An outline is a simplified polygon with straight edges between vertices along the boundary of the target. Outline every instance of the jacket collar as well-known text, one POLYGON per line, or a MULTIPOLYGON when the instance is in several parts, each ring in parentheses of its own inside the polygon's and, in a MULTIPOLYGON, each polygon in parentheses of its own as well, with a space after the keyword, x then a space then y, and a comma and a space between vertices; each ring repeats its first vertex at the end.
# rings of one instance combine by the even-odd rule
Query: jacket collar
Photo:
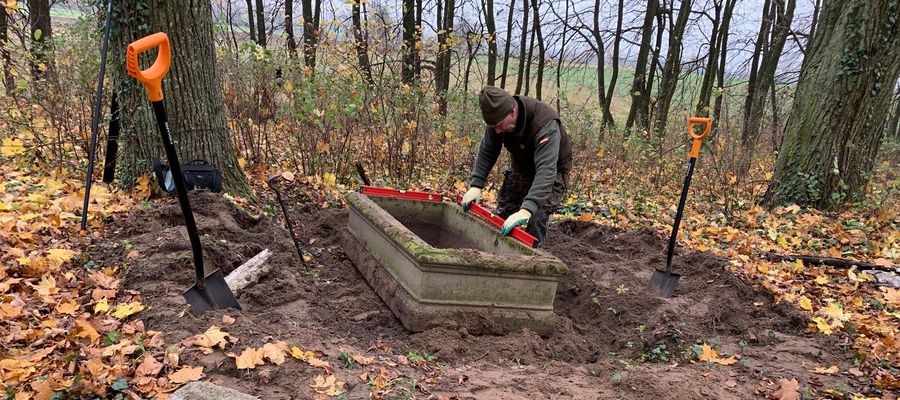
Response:
POLYGON ((524 131, 526 112, 527 112, 526 107, 524 102, 519 95, 513 96, 517 104, 518 108, 518 113, 515 127, 513 133, 517 139, 521 139, 524 131))

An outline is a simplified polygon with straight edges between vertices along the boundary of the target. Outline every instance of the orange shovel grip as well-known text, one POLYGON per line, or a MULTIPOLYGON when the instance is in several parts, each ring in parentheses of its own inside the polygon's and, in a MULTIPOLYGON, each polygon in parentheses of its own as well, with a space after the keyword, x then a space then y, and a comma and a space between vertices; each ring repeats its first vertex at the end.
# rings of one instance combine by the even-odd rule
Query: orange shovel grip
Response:
POLYGON ((702 140, 708 136, 711 130, 711 120, 708 118, 692 117, 688 119, 688 128, 689 134, 693 140, 693 144, 689 154, 690 158, 698 158, 702 140), (695 134, 693 126, 695 124, 705 124, 705 131, 701 134, 695 134))
POLYGON ((169 42, 167 35, 161 31, 138 40, 130 44, 127 49, 126 60, 127 73, 144 85, 148 96, 151 101, 160 101, 163 99, 162 80, 169 69, 171 62, 171 54, 169 42), (138 54, 157 48, 159 48, 157 58, 151 67, 145 70, 141 70, 138 61, 138 54))

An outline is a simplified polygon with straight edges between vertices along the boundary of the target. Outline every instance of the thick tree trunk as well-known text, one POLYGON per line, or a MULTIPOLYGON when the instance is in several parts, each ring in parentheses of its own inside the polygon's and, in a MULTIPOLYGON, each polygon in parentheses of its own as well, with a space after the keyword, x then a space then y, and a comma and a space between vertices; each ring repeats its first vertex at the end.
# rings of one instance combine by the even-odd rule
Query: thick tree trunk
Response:
POLYGON ((900 89, 896 92, 893 99, 893 111, 890 117, 890 123, 886 127, 886 132, 885 136, 892 138, 896 140, 900 139, 900 89))
POLYGON ((315 72, 317 47, 319 36, 320 12, 322 0, 303 0, 303 14, 304 22, 303 43, 304 61, 307 67, 315 72))
POLYGON ((451 50, 450 39, 454 34, 455 0, 445 0, 443 12, 438 14, 439 25, 442 31, 438 36, 438 44, 439 48, 437 60, 438 66, 436 70, 436 92, 438 96, 438 104, 441 115, 446 115, 448 106, 446 96, 449 87, 451 58, 451 50))
POLYGON ((509 73, 508 69, 510 52, 510 46, 512 38, 513 24, 513 19, 515 8, 515 0, 510 0, 509 4, 506 37, 504 45, 504 52, 500 87, 506 89, 506 83, 509 73))
POLYGON ((639 45, 638 56, 636 61, 631 91, 631 105, 626 123, 626 129, 631 129, 637 122, 640 128, 647 129, 646 118, 647 106, 650 94, 647 90, 647 74, 646 69, 652 41, 653 21, 659 6, 658 0, 648 0, 645 14, 640 47, 639 45))
POLYGON ((376 83, 373 78, 371 66, 368 54, 368 43, 365 36, 365 27, 363 27, 361 19, 361 8, 360 1, 353 1, 352 8, 352 20, 355 45, 359 66, 363 76, 368 85, 372 86, 376 83))
POLYGON ((529 0, 523 0, 523 19, 521 27, 520 49, 517 76, 517 80, 515 94, 519 94, 522 93, 522 86, 524 75, 526 58, 528 31, 528 26, 530 11, 529 0))
POLYGON ((257 21, 256 26, 257 30, 256 39, 257 37, 257 42, 261 47, 265 48, 267 44, 267 39, 265 19, 265 11, 264 4, 263 0, 256 0, 256 7, 255 12, 257 21))
POLYGON ((291 58, 297 57, 297 45, 294 33, 293 26, 293 0, 285 0, 285 32, 287 37, 286 39, 287 43, 286 43, 289 54, 291 58))
POLYGON ((422 30, 423 22, 422 18, 423 6, 423 0, 415 0, 416 8, 416 13, 415 32, 414 36, 416 49, 414 60, 414 78, 417 83, 421 78, 421 62, 424 54, 419 49, 419 45, 422 44, 422 30))
POLYGON ((537 40, 538 50, 538 61, 535 92, 536 97, 538 100, 542 100, 542 93, 543 75, 545 64, 545 50, 543 36, 540 23, 539 0, 532 0, 532 5, 534 14, 533 18, 534 25, 533 29, 537 40))
POLYGON ((848 200, 860 198, 863 194, 882 139, 893 92, 900 72, 900 27, 895 19, 900 12, 900 4, 893 0, 826 1, 820 16, 820 23, 809 49, 809 58, 804 65, 785 130, 784 140, 776 162, 774 175, 764 199, 768 206, 791 203, 827 208, 835 207, 848 200))
MULTIPOLYGON (((180 160, 185 163, 197 159, 203 159, 218 167, 223 174, 225 191, 241 195, 250 195, 249 186, 238 164, 227 126, 222 88, 218 79, 212 27, 212 14, 210 1, 198 1, 187 3, 168 0, 148 0, 149 15, 140 13, 124 3, 114 3, 113 28, 110 43, 110 65, 124 65, 125 50, 129 43, 153 32, 165 31, 171 43, 171 67, 163 82, 164 99, 169 118, 169 122, 180 160)), ((151 173, 151 159, 158 157, 165 159, 152 110, 143 88, 121 68, 112 68, 110 72, 121 110, 120 129, 120 180, 124 186, 134 186, 138 177, 151 173)), ((142 65, 147 68, 152 59, 146 57, 142 65)))
POLYGON ((253 3, 254 0, 246 0, 247 12, 248 16, 249 32, 251 40, 255 43, 257 42, 256 37, 256 30, 255 17, 253 3))
POLYGON ((496 29, 493 3, 493 0, 484 0, 485 23, 488 33, 487 76, 487 85, 495 85, 496 75, 497 53, 496 29))
POLYGON ((675 23, 672 29, 669 33, 668 47, 666 59, 662 72, 660 84, 658 90, 656 109, 655 128, 656 134, 660 137, 664 136, 668 118, 669 111, 679 78, 682 69, 681 64, 683 42, 685 29, 691 10, 692 0, 682 0, 675 23))
POLYGON ((415 17, 416 9, 415 4, 415 0, 403 0, 402 11, 402 25, 403 31, 402 35, 403 41, 403 60, 401 68, 401 79, 403 83, 411 86, 415 80, 415 67, 417 51, 416 46, 415 32, 417 30, 415 17))
POLYGON ((50 54, 50 46, 52 34, 49 0, 28 0, 28 16, 31 39, 31 52, 32 58, 31 67, 32 75, 36 81, 42 79, 45 74, 52 69, 52 58, 50 54))

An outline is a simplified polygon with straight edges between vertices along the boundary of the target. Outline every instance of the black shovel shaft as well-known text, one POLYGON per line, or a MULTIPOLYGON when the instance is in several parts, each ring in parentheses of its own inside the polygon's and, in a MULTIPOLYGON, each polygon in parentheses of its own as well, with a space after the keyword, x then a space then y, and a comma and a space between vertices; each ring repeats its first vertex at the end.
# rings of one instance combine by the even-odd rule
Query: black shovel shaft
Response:
POLYGON ((194 219, 177 153, 168 123, 164 102, 161 100, 152 102, 154 112, 162 138, 163 145, 171 171, 175 189, 185 222, 193 253, 194 264, 196 277, 196 287, 202 291, 205 291, 203 258, 201 244, 195 220, 194 219))
POLYGON ((671 267, 676 240, 686 201, 693 172, 697 158, 691 157, 689 160, 687 173, 684 182, 676 214, 668 244, 667 252, 666 269, 667 273, 671 273, 671 267))
POLYGON ((275 176, 267 181, 270 188, 272 188, 276 195, 276 199, 281 207, 290 235, 300 258, 301 263, 305 269, 306 268, 306 264, 301 247, 294 233, 293 226, 281 196, 280 192, 275 183, 279 176, 275 176))
POLYGON ((99 131, 100 109, 102 101, 106 63, 106 58, 110 32, 110 27, 112 8, 112 0, 108 1, 107 12, 104 25, 104 34, 101 49, 101 57, 98 76, 97 91, 92 111, 91 140, 89 150, 89 156, 81 221, 80 230, 86 230, 90 195, 90 191, 92 184, 96 149, 99 131))

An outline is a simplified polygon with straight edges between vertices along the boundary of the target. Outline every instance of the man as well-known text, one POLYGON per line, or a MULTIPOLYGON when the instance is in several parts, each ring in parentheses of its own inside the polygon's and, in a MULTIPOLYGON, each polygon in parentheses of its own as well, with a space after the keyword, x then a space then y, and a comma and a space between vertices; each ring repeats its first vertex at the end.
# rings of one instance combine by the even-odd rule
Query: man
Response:
POLYGON ((499 193, 497 214, 506 219, 500 234, 507 235, 517 226, 526 225, 526 231, 537 239, 537 246, 543 242, 550 216, 561 206, 568 184, 572 161, 572 149, 570 140, 563 127, 558 114, 552 107, 531 97, 523 96, 512 96, 504 90, 493 86, 485 86, 480 93, 480 107, 486 127, 474 165, 469 189, 462 199, 463 210, 468 211, 472 204, 480 199, 488 175, 504 147, 509 151, 511 158, 511 168, 504 173, 504 181, 499 193))

